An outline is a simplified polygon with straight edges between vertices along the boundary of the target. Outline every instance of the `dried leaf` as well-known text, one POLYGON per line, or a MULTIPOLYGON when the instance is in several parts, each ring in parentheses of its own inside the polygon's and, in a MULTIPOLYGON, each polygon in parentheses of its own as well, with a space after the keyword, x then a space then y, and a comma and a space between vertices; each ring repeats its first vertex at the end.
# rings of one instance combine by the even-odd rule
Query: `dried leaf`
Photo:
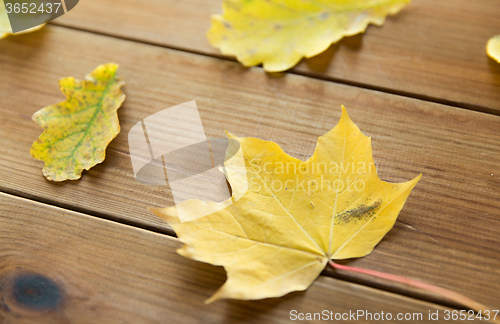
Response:
POLYGON ((393 226, 398 215, 412 189, 420 179, 421 175, 406 183, 393 184, 382 181, 377 176, 371 149, 371 139, 363 135, 357 126, 352 122, 343 107, 342 117, 337 126, 325 135, 319 138, 315 152, 311 158, 304 162, 289 156, 275 143, 252 138, 240 138, 228 135, 240 143, 245 160, 225 165, 227 178, 233 190, 233 200, 231 205, 207 216, 195 219, 200 211, 217 210, 220 203, 189 200, 172 207, 151 210, 171 225, 184 245, 178 252, 185 257, 225 267, 228 278, 226 282, 207 302, 223 298, 256 299, 281 296, 292 291, 307 289, 330 260, 368 256, 376 245, 393 226), (180 223, 177 210, 193 214, 192 221, 180 223), (238 167, 243 164, 247 171, 245 176, 238 167), (248 179, 249 188, 241 186, 248 179), (234 200, 234 196, 243 194, 241 199, 234 200))
POLYGON ((488 41, 487 46, 487 54, 498 62, 500 63, 500 35, 496 35, 498 36, 493 37, 488 41))
MULTIPOLYGON (((0 0, 0 39, 7 37, 9 35, 13 34, 12 30, 4 2, 4 0, 0 0)), ((42 28, 46 25, 44 24, 37 26, 23 31, 18 33, 16 33, 16 35, 33 32, 42 28)))
POLYGON ((212 26, 207 35, 209 42, 215 47, 219 48, 223 54, 234 55, 244 66, 253 66, 262 63, 266 71, 277 72, 289 69, 297 64, 302 57, 310 58, 324 51, 333 43, 338 41, 345 36, 349 36, 364 32, 368 24, 383 25, 386 15, 398 13, 410 0, 321 0, 312 1, 291 0, 224 0, 223 6, 224 14, 212 16, 212 26))
POLYGON ((66 101, 46 107, 36 112, 32 118, 36 123, 43 127, 44 131, 34 143, 31 149, 31 154, 34 158, 46 161, 42 172, 48 180, 59 181, 80 179, 83 169, 87 170, 104 160, 106 147, 116 136, 120 131, 117 110, 124 101, 125 96, 121 90, 123 83, 115 76, 118 65, 110 63, 99 66, 82 81, 70 77, 59 80, 59 88, 67 97, 66 101))
POLYGON ((0 39, 5 37, 9 34, 13 32, 12 31, 8 17, 4 4, 3 0, 0 0, 0 39))

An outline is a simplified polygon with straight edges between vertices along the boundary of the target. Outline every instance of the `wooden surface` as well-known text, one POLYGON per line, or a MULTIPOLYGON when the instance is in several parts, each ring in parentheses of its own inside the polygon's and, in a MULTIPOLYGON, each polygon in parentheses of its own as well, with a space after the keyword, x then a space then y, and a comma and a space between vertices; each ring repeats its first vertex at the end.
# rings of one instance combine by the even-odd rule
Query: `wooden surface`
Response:
POLYGON ((106 323, 164 323, 168 318, 180 323, 288 322, 291 308, 310 312, 327 309, 342 311, 364 308, 376 311, 431 310, 448 301, 405 286, 395 286, 367 277, 325 271, 307 292, 256 302, 222 302, 207 306, 202 303, 225 281, 223 269, 185 259, 174 253, 179 245, 168 226, 145 209, 174 204, 169 186, 145 186, 134 180, 126 135, 133 125, 157 111, 195 99, 208 137, 223 137, 225 128, 241 136, 252 136, 277 142, 291 155, 305 160, 314 150, 317 138, 333 127, 340 116, 340 104, 344 104, 354 122, 372 139, 374 157, 381 179, 393 182, 409 180, 421 172, 424 176, 411 194, 394 227, 369 256, 347 262, 352 265, 419 279, 457 291, 496 309, 500 307, 499 283, 500 275, 500 116, 500 64, 494 65, 485 57, 481 37, 500 29, 494 16, 498 8, 485 1, 469 2, 453 0, 454 5, 436 4, 433 12, 430 1, 416 1, 382 28, 370 27, 367 34, 349 39, 334 48, 336 53, 318 58, 329 68, 313 73, 311 59, 289 73, 270 75, 257 68, 245 69, 238 63, 219 56, 203 39, 210 13, 219 11, 219 1, 122 1, 116 10, 107 10, 116 1, 103 1, 85 0, 64 18, 36 33, 0 40, 0 139, 0 238, 5 249, 0 250, 0 296, 0 313, 7 323, 92 323, 103 317, 106 323), (82 180, 55 184, 42 177, 42 162, 32 159, 28 149, 42 131, 30 118, 36 110, 64 99, 58 88, 57 79, 67 76, 81 78, 99 64, 118 62, 127 98, 119 113, 122 131, 108 148, 106 161, 83 174, 82 180), (5 302, 12 273, 36 272, 51 279, 70 296, 52 311, 36 312, 5 302), (416 46, 408 35, 401 37, 402 33, 413 33, 413 39, 430 42, 416 46), (449 20, 436 19, 446 11, 449 20))
MULTIPOLYGON (((319 56, 302 62, 293 72, 339 82, 401 94, 447 104, 500 114, 500 66, 486 56, 485 49, 487 40, 500 32, 500 6, 497 0, 451 0, 447 1, 413 0, 399 15, 389 18, 383 27, 370 26, 365 34, 344 39, 319 56)), ((115 0, 85 0, 74 10, 55 22, 59 24, 159 45, 215 56, 221 56, 219 50, 210 46, 205 35, 210 26, 210 15, 222 13, 222 0, 154 0, 143 2, 123 0, 118 7, 115 0)))

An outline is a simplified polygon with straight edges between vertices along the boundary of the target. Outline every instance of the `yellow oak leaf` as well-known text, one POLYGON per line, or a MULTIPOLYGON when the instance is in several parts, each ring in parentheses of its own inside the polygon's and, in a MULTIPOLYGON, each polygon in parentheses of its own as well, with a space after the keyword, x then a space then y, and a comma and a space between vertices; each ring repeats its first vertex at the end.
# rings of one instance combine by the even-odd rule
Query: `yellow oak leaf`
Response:
MULTIPOLYGON (((225 162, 225 173, 234 194, 228 205, 227 201, 221 203, 189 200, 175 206, 150 210, 170 224, 184 245, 177 253, 195 260, 223 266, 227 272, 227 281, 207 302, 225 298, 256 299, 281 296, 292 291, 307 289, 330 260, 362 257, 368 255, 394 224, 397 217, 411 191, 422 175, 404 183, 387 183, 378 178, 372 155, 370 138, 363 135, 342 107, 342 116, 336 127, 318 139, 315 153, 305 162, 287 155, 276 143, 253 138, 239 138, 229 134, 240 146, 242 152, 240 160, 236 154, 225 162), (179 212, 191 214, 193 220, 180 223, 179 212), (197 219, 197 215, 206 215, 208 211, 216 211, 206 216, 197 219)), ((235 149, 228 146, 228 152, 235 149)))
POLYGON ((124 83, 116 77, 117 64, 110 63, 99 66, 87 76, 85 80, 76 80, 72 77, 64 78, 59 80, 59 88, 68 98, 63 102, 46 107, 38 111, 31 118, 45 130, 31 147, 31 154, 34 158, 45 161, 43 173, 46 178, 53 181, 75 180, 80 178, 83 170, 88 170, 105 159, 105 151, 107 146, 116 136, 120 131, 117 109, 121 106, 125 98, 121 88, 124 83))
MULTIPOLYGON (((9 35, 13 34, 12 30, 4 2, 4 0, 0 0, 0 39, 7 37, 9 35)), ((16 33, 16 35, 21 34, 32 32, 33 32, 42 28, 46 25, 45 24, 41 24, 41 25, 16 33)))
POLYGON ((294 0, 224 0, 223 5, 224 15, 212 15, 212 25, 207 34, 210 43, 221 50, 223 54, 233 55, 245 66, 253 66, 262 63, 265 70, 271 72, 277 72, 289 69, 297 64, 302 57, 310 58, 324 51, 332 44, 344 37, 354 35, 363 32, 369 24, 382 25, 387 15, 399 12, 411 0, 316 0, 312 1, 294 0))
POLYGON ((487 46, 487 54, 498 62, 500 63, 500 35, 496 35, 498 36, 493 37, 488 41, 487 46))

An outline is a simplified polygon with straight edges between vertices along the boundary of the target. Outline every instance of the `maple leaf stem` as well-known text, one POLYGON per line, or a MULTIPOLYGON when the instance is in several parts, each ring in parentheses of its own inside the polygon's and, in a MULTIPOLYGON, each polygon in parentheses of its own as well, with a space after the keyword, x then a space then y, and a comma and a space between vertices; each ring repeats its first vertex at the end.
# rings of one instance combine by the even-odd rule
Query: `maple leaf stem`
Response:
MULTIPOLYGON (((495 313, 485 306, 465 296, 453 291, 434 285, 417 280, 396 275, 384 273, 378 271, 354 267, 338 264, 329 259, 329 264, 336 270, 343 270, 365 274, 395 282, 406 284, 412 286, 438 294, 453 301, 465 306, 470 309, 483 314, 488 311, 490 315, 495 313)), ((500 319, 495 319, 491 321, 494 323, 500 323, 500 319)))

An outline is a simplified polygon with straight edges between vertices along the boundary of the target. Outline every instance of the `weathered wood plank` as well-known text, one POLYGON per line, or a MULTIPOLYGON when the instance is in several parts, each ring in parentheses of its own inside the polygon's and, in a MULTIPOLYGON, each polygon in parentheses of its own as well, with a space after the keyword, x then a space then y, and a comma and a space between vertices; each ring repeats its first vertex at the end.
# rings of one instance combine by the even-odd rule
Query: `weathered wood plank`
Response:
MULTIPOLYGON (((374 313, 420 313, 427 318, 429 311, 440 311, 442 321, 445 308, 437 305, 322 276, 305 292, 292 293, 282 298, 248 302, 236 301, 222 301, 207 305, 203 301, 223 283, 225 276, 222 268, 192 261, 178 255, 175 251, 181 245, 175 238, 111 222, 66 210, 0 193, 0 297, 0 319, 4 318, 3 323, 74 323, 289 323, 291 310, 295 310, 299 313, 330 311, 337 313, 362 310, 374 313)), ((358 322, 369 322, 363 318, 358 322)))
MULTIPOLYGON (((335 80, 433 100, 500 114, 500 65, 487 57, 485 51, 486 42, 491 37, 500 33, 500 7, 497 0, 455 0, 449 1, 413 0, 411 4, 395 17, 389 18, 383 28, 369 27, 365 35, 346 38, 317 57, 304 61, 294 70, 299 73, 326 79, 335 80)), ((87 0, 82 2, 71 12, 54 23, 181 49, 220 56, 220 52, 209 45, 205 35, 210 26, 210 15, 222 12, 222 0, 191 0, 187 1, 161 0, 141 1, 87 0)))
POLYGON ((148 116, 171 106, 196 99, 208 137, 224 137, 224 128, 242 136, 252 136, 277 142, 289 153, 299 158, 305 158, 313 152, 317 138, 336 124, 340 115, 340 105, 345 104, 351 117, 366 135, 372 135, 374 156, 381 178, 388 181, 402 181, 411 179, 421 172, 424 176, 411 195, 399 218, 399 222, 370 256, 351 262, 358 266, 416 278, 455 290, 493 307, 500 305, 500 297, 494 283, 498 282, 500 265, 499 206, 500 117, 494 116, 288 74, 278 78, 269 78, 259 68, 243 69, 237 63, 100 36, 54 26, 50 26, 38 33, 9 38, 0 43, 0 69, 6 82, 0 83, 0 138, 0 186, 1 190, 110 218, 165 230, 166 225, 146 211, 145 207, 172 204, 172 197, 167 187, 143 186, 134 180, 128 152, 127 133, 134 124, 148 116), (107 160, 84 174, 80 181, 58 184, 48 182, 41 174, 42 163, 29 157, 29 147, 42 130, 29 119, 39 108, 63 99, 55 83, 58 78, 71 75, 81 77, 98 65, 110 61, 121 63, 120 73, 127 82, 124 90, 128 97, 119 113, 123 132, 109 146, 107 160))

